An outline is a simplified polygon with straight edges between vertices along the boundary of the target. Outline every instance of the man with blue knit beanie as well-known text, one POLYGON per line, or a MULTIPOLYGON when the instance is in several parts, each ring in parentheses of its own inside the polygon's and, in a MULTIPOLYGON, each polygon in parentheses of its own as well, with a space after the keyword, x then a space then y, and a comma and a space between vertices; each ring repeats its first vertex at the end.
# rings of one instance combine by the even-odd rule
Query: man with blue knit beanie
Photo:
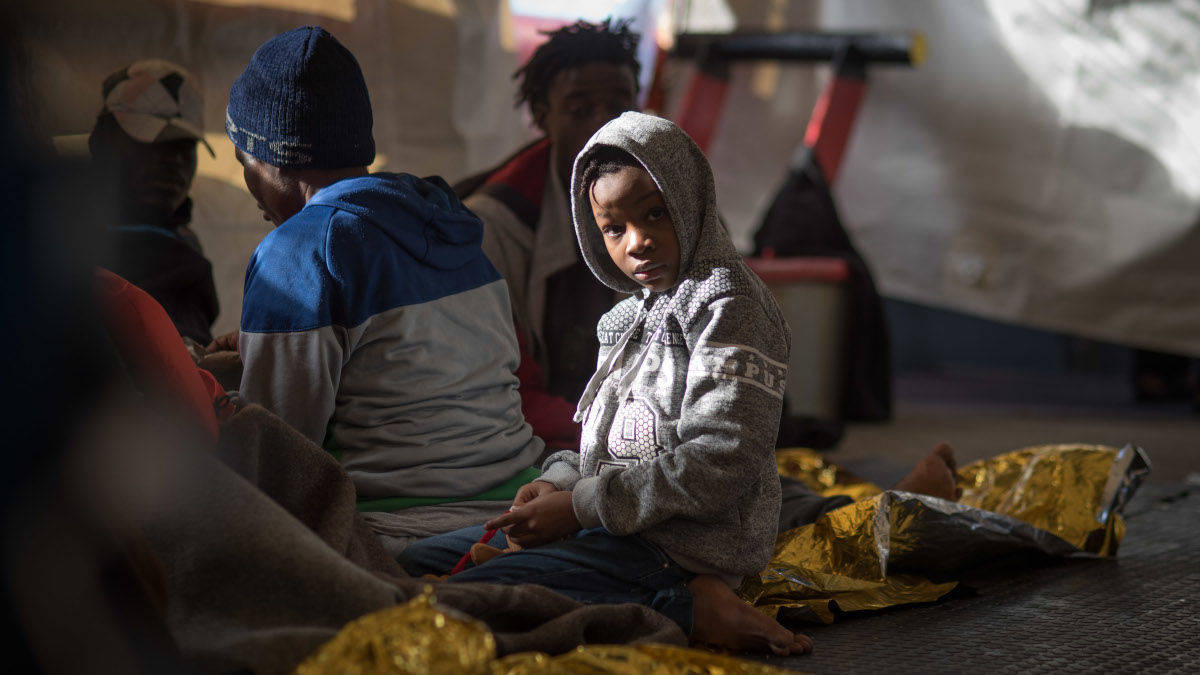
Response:
POLYGON ((240 396, 269 409, 338 457, 357 487, 360 508, 395 555, 414 539, 454 529, 507 510, 519 486, 529 481, 544 446, 523 420, 514 372, 519 358, 505 283, 480 249, 482 225, 441 179, 367 171, 375 156, 370 99, 355 56, 323 28, 307 25, 264 42, 230 91, 225 127, 243 167, 246 185, 275 229, 259 244, 248 265, 238 346, 244 365, 240 396))

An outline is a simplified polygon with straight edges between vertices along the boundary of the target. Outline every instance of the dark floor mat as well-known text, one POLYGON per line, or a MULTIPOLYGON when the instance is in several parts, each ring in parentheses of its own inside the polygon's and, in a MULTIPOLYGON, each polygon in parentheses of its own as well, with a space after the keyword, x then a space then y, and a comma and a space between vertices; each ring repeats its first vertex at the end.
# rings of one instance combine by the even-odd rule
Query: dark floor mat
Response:
POLYGON ((1144 487, 1126 510, 1128 529, 1117 560, 1072 560, 1014 573, 967 580, 960 591, 938 603, 860 616, 845 616, 829 626, 799 628, 813 636, 817 651, 805 657, 761 659, 774 665, 815 672, 1101 672, 1196 672, 1200 663, 1200 487, 1154 485, 1144 487))

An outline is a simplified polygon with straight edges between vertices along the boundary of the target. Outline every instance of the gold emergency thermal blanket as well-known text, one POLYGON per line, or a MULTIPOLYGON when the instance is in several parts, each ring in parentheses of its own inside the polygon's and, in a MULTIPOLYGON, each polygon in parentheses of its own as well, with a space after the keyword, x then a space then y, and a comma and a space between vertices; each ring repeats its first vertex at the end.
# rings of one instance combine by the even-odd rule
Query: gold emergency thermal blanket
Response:
POLYGON ((486 675, 556 674, 667 675, 683 673, 698 675, 770 675, 788 672, 760 664, 702 650, 666 645, 587 645, 558 656, 534 652, 524 652, 497 659, 495 642, 484 624, 438 606, 431 590, 404 604, 367 615, 346 625, 335 638, 324 645, 297 668, 296 675, 380 675, 387 673, 456 673, 486 675))
POLYGON ((958 471, 958 483, 964 492, 958 503, 905 492, 883 491, 829 464, 813 451, 798 449, 779 452, 779 473, 797 478, 823 494, 849 494, 860 501, 828 513, 814 523, 780 534, 774 555, 763 575, 745 582, 739 592, 749 602, 781 620, 831 623, 836 613, 875 609, 939 599, 956 586, 955 575, 1003 559, 1033 556, 1114 555, 1125 528, 1119 512, 1150 468, 1141 450, 1130 446, 1123 449, 1091 445, 1053 445, 1027 448, 968 465, 958 471))
MULTIPOLYGON (((1083 445, 1056 445, 1027 448, 968 465, 957 473, 963 496, 957 503, 907 492, 884 491, 825 461, 819 454, 801 448, 778 453, 779 473, 798 479, 824 495, 848 494, 859 501, 825 514, 817 522, 779 534, 773 559, 761 576, 743 583, 740 594, 763 611, 785 621, 831 622, 836 614, 937 600, 957 586, 954 575, 1015 556, 1113 556, 1125 529, 1119 512, 1150 468, 1141 449, 1083 445)), ((781 672, 762 664, 700 650, 664 645, 587 645, 558 656, 525 652, 497 658, 495 641, 483 624, 438 606, 431 590, 405 604, 362 617, 351 623, 297 668, 299 675, 456 672, 495 675, 554 673, 754 674, 781 672)))

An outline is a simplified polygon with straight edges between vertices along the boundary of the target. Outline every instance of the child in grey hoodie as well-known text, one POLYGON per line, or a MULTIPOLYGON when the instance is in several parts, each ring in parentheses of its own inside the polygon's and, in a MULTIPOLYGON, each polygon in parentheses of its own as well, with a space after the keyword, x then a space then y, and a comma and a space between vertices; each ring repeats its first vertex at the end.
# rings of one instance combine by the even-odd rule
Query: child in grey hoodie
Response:
MULTIPOLYGON (((764 568, 772 554, 780 507, 780 487, 774 453, 789 354, 789 330, 767 287, 745 265, 718 218, 711 168, 695 143, 670 121, 637 113, 626 113, 597 131, 576 160, 571 184, 575 226, 584 260, 603 283, 631 295, 598 322, 599 365, 580 400, 576 417, 583 425, 581 450, 556 452, 545 461, 541 478, 521 488, 510 512, 484 524, 487 529, 502 528, 509 542, 524 547, 450 577, 452 582, 537 583, 585 602, 640 602, 670 616, 695 640, 736 648, 768 649, 783 654, 809 651, 811 640, 793 634, 736 598, 730 587, 764 568)), ((470 528, 413 544, 400 559, 411 574, 445 573, 485 529, 470 528)))
POLYGON ((577 160, 573 184, 574 217, 583 256, 595 274, 609 286, 633 295, 600 319, 600 363, 579 404, 577 415, 584 426, 580 454, 563 452, 548 458, 542 480, 572 491, 573 510, 584 528, 603 526, 614 535, 636 534, 662 548, 688 572, 717 574, 732 584, 765 568, 774 546, 780 500, 774 449, 791 341, 786 323, 766 286, 747 268, 718 219, 711 172, 704 157, 683 131, 663 118, 627 113, 596 134, 577 160))

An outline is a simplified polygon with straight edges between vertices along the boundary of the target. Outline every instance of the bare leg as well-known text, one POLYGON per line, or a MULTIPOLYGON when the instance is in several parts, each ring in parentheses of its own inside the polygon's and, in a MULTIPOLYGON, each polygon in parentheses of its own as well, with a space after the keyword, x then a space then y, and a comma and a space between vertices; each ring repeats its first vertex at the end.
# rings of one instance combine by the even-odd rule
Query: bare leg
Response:
POLYGON ((917 493, 955 501, 962 495, 962 489, 958 488, 956 475, 957 465, 953 450, 947 443, 942 443, 937 446, 904 478, 895 485, 893 489, 917 493))
POLYGON ((778 655, 796 655, 812 652, 814 642, 807 636, 792 632, 742 600, 720 579, 711 575, 699 575, 688 584, 694 596, 693 624, 691 641, 737 650, 772 652, 778 655))

